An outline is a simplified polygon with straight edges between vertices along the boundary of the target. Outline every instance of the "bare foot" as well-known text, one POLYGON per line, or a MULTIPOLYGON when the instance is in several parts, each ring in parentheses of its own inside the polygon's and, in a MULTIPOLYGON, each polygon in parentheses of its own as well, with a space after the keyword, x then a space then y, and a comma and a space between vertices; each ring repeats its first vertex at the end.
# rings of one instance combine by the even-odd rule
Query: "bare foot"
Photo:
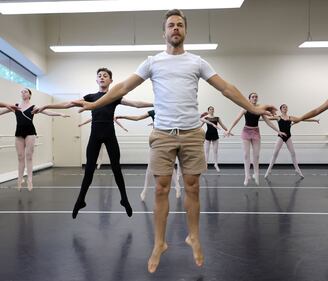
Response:
POLYGON ((196 265, 200 267, 202 266, 204 262, 204 258, 201 247, 199 240, 194 240, 193 242, 189 235, 188 235, 185 240, 185 241, 192 249, 194 258, 196 265))
POLYGON ((154 248, 150 257, 148 261, 148 270, 150 273, 154 273, 156 270, 159 264, 160 260, 161 254, 166 251, 168 247, 167 243, 164 243, 163 246, 158 247, 154 248))

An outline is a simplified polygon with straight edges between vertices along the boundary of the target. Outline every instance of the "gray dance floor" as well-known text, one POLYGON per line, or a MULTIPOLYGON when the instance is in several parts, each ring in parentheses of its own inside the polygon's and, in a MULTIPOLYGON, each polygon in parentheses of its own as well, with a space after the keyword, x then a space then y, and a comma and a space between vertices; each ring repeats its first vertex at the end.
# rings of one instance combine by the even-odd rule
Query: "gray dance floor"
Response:
POLYGON ((139 195, 143 186, 145 167, 127 167, 123 169, 129 198, 134 211, 130 219, 119 204, 119 194, 111 171, 106 167, 96 171, 92 186, 87 196, 87 207, 80 212, 76 220, 72 220, 71 213, 83 175, 83 168, 54 168, 34 173, 34 189, 31 193, 25 189, 18 193, 14 181, 0 184, 0 281, 7 281, 143 281, 151 280, 172 281, 292 281, 319 281, 328 279, 328 166, 302 167, 306 179, 301 180, 294 172, 291 166, 275 168, 267 182, 263 176, 265 170, 261 169, 260 187, 256 187, 252 181, 248 188, 243 187, 243 168, 222 166, 220 176, 212 167, 201 178, 201 216, 200 221, 201 239, 205 256, 205 265, 199 269, 194 263, 191 250, 184 242, 187 232, 183 201, 184 194, 182 189, 182 198, 176 200, 174 189, 170 194, 170 211, 167 228, 167 240, 169 247, 162 257, 158 270, 153 274, 147 273, 147 261, 153 245, 153 188, 149 189, 145 203, 141 202, 139 195))

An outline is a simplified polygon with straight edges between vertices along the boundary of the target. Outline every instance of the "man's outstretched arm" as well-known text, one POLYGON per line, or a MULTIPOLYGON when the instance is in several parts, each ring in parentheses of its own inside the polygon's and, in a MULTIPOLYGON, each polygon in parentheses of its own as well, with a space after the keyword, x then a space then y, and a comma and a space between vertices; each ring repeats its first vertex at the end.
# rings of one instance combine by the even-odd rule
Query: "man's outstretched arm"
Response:
POLYGON ((316 108, 308 112, 300 117, 295 117, 294 123, 297 123, 304 120, 312 118, 318 115, 324 111, 328 109, 328 100, 326 100, 323 104, 316 108))
POLYGON ((134 89, 142 83, 145 81, 142 78, 135 74, 133 74, 125 80, 119 83, 114 86, 102 97, 96 101, 94 102, 90 102, 82 101, 74 102, 75 105, 83 107, 84 110, 93 110, 97 108, 102 107, 108 104, 113 102, 118 99, 122 97, 134 89))
POLYGON ((14 112, 15 110, 19 110, 20 109, 19 106, 5 103, 4 102, 0 102, 0 107, 6 107, 7 109, 8 110, 14 112))
POLYGON ((39 107, 35 107, 32 112, 33 114, 42 113, 44 110, 49 109, 65 109, 77 106, 79 106, 79 105, 75 103, 85 101, 83 100, 78 100, 76 101, 71 101, 59 103, 53 104, 49 104, 39 107))
POLYGON ((232 101, 246 110, 255 114, 262 115, 266 115, 270 116, 274 113, 276 112, 276 108, 274 106, 268 105, 261 105, 256 107, 251 104, 240 92, 236 87, 222 79, 219 75, 216 74, 207 80, 208 83, 218 90, 226 97, 232 101))

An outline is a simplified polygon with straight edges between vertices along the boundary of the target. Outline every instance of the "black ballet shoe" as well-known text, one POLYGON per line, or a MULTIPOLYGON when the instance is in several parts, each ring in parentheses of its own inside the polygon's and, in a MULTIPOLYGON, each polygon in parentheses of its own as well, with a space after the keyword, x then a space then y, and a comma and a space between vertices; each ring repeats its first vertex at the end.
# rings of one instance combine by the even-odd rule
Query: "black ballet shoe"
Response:
POLYGON ((125 209, 128 216, 131 217, 133 213, 132 207, 130 205, 128 201, 129 200, 121 200, 120 203, 125 209))
POLYGON ((86 204, 83 200, 82 202, 78 201, 77 201, 74 207, 72 214, 73 219, 75 219, 76 218, 79 211, 81 209, 87 206, 86 205, 86 204))

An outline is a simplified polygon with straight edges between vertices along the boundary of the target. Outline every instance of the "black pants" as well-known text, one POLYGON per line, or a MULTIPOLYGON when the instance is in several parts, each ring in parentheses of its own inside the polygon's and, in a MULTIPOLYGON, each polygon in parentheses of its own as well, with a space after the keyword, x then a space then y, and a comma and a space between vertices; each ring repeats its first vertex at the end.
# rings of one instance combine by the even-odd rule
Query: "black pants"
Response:
POLYGON ((86 156, 87 160, 85 168, 85 172, 81 187, 80 193, 77 201, 84 202, 85 200, 86 194, 92 182, 95 169, 96 169, 97 161, 102 143, 104 143, 106 147, 110 161, 115 180, 120 192, 122 200, 128 200, 126 192, 124 180, 120 165, 120 151, 115 132, 113 124, 103 123, 93 123, 92 125, 91 132, 86 152, 86 156))

